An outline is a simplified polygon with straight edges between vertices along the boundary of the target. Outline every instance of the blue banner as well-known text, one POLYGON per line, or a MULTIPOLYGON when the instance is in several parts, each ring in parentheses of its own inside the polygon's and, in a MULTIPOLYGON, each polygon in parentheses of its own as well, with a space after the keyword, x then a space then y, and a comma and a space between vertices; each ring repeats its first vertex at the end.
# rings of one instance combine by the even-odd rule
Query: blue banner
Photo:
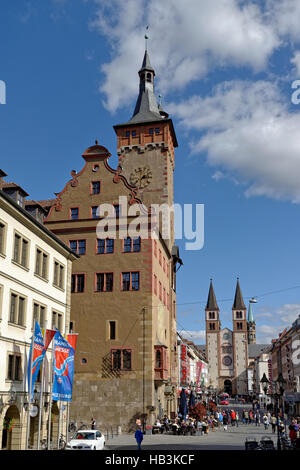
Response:
POLYGON ((33 348, 32 369, 31 397, 30 401, 33 401, 34 387, 42 362, 44 358, 45 354, 44 340, 42 332, 38 322, 36 321, 30 349, 28 367, 28 392, 30 387, 30 371, 32 351, 33 348))
POLYGON ((73 384, 74 362, 74 350, 67 341, 61 334, 58 330, 54 337, 54 348, 53 369, 54 373, 53 380, 53 386, 52 399, 55 401, 72 401, 72 388, 73 384))

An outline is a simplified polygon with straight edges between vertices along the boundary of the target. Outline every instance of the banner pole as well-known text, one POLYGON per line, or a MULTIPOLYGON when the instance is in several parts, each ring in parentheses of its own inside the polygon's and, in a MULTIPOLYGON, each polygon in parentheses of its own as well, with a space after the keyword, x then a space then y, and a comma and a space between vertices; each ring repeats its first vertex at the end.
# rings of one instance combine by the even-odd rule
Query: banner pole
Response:
POLYGON ((52 404, 53 384, 53 378, 54 368, 53 364, 54 356, 54 343, 52 347, 51 360, 51 364, 49 367, 49 372, 50 392, 49 408, 48 423, 48 442, 47 446, 48 450, 50 450, 51 440, 51 422, 52 408, 52 404))
MULTIPOLYGON (((40 391, 39 410, 39 415, 38 434, 38 441, 37 448, 39 451, 40 447, 41 425, 42 419, 42 411, 43 397, 44 389, 45 373, 44 364, 46 353, 45 354, 43 358, 41 373, 41 384, 40 391)), ((47 320, 45 321, 44 330, 44 348, 45 346, 46 335, 47 327, 47 320)))
POLYGON ((25 449, 28 450, 29 437, 30 431, 30 406, 31 402, 32 386, 32 368, 33 358, 34 340, 35 324, 34 327, 31 345, 31 348, 28 350, 30 355, 30 350, 31 349, 30 365, 29 372, 29 385, 28 398, 27 423, 26 436, 26 440, 25 449))
POLYGON ((59 411, 59 419, 58 428, 57 445, 57 449, 60 450, 59 443, 60 439, 61 425, 62 409, 62 403, 63 403, 60 399, 59 404, 60 402, 59 411))

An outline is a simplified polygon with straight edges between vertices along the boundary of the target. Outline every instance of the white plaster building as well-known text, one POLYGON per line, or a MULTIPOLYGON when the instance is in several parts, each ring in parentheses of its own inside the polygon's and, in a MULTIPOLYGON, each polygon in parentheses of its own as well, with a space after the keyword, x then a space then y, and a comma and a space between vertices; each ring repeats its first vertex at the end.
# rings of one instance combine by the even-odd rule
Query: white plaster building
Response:
MULTIPOLYGON (((28 357, 34 322, 36 318, 41 327, 50 329, 55 326, 64 334, 69 332, 70 314, 70 293, 72 262, 76 257, 66 245, 42 225, 43 208, 33 201, 29 201, 30 213, 25 208, 25 197, 27 193, 16 184, 3 182, 3 177, 7 175, 0 169, 0 365, 0 448, 15 449, 25 449, 28 408, 28 392, 27 377, 28 357)), ((42 411, 43 438, 45 437, 49 408, 49 361, 51 353, 50 347, 45 367, 45 398, 42 411)), ((38 416, 31 419, 30 436, 30 443, 36 445, 38 416)), ((57 416, 58 410, 56 405, 52 409, 53 416, 57 416)), ((53 439, 55 439, 56 420, 52 427, 53 439)), ((35 389, 39 391, 40 382, 35 389)))

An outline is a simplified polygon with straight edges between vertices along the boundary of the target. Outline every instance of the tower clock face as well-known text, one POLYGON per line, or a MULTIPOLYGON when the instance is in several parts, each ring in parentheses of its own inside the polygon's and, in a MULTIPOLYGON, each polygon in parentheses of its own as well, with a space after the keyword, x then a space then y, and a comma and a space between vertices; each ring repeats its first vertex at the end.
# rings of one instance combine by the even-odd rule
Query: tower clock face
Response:
POLYGON ((223 338, 225 340, 229 340, 230 339, 230 335, 228 333, 224 333, 223 338))
POLYGON ((149 167, 145 166, 146 167, 140 167, 135 169, 130 175, 130 183, 131 185, 139 188, 142 189, 149 185, 152 179, 152 173, 149 167))

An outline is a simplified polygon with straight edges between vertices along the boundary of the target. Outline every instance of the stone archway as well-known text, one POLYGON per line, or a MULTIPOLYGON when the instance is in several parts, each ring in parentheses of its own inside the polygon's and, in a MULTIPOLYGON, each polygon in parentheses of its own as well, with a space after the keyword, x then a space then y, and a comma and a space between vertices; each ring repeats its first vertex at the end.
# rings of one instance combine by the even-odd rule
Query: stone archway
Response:
POLYGON ((20 416, 18 408, 14 404, 7 409, 7 410, 3 420, 2 440, 1 447, 2 449, 11 450, 21 450, 21 439, 20 416))
POLYGON ((232 395, 232 384, 231 380, 228 379, 224 381, 224 392, 230 394, 228 395, 232 395))

